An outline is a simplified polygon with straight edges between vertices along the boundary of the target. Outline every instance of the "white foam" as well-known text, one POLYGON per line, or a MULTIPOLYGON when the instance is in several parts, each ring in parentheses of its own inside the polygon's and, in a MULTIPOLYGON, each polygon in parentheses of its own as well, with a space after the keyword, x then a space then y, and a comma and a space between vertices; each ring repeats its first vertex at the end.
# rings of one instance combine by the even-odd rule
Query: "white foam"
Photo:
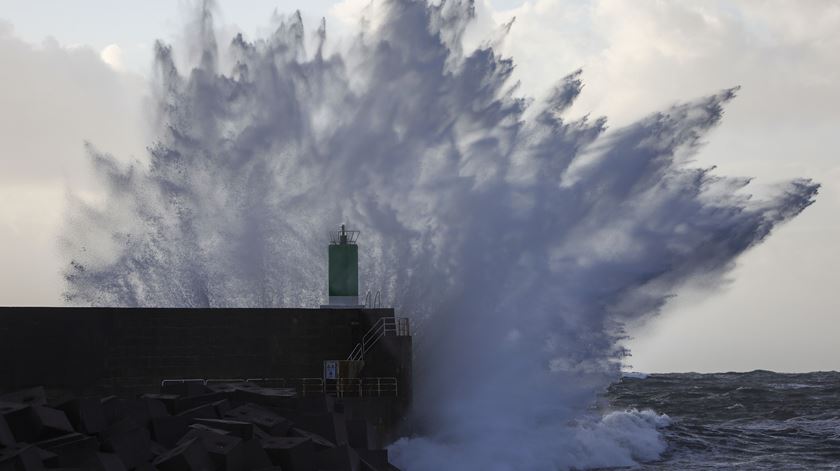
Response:
POLYGON ((633 466, 643 462, 656 460, 667 447, 658 429, 670 425, 670 419, 664 415, 658 415, 650 410, 640 411, 633 410, 610 413, 600 418, 586 418, 571 423, 536 426, 531 428, 505 431, 510 433, 476 435, 471 439, 447 441, 431 439, 427 437, 403 438, 388 449, 393 462, 402 469, 410 471, 426 471, 450 469, 469 471, 511 471, 515 470, 554 471, 561 469, 580 469, 621 466, 633 466))

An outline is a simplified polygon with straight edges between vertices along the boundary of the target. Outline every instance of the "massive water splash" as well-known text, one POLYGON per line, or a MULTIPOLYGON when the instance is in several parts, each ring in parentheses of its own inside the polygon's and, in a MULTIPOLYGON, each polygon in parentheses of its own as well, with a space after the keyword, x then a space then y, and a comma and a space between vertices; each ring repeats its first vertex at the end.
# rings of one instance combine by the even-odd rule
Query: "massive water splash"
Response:
POLYGON ((361 231, 363 289, 382 290, 385 300, 417 325, 416 436, 395 443, 392 456, 408 470, 547 470, 630 464, 655 457, 665 448, 655 429, 664 419, 651 413, 615 412, 604 415, 592 407, 599 392, 618 376, 625 351, 619 346, 624 323, 657 312, 676 287, 696 277, 715 278, 731 267, 735 258, 810 204, 819 186, 803 179, 785 184, 775 196, 758 201, 745 193, 749 180, 716 176, 711 169, 692 168, 690 160, 736 90, 725 91, 651 115, 626 128, 606 132, 605 120, 566 120, 563 116, 582 89, 579 71, 562 79, 544 103, 520 98, 510 80, 514 64, 487 46, 464 52, 461 38, 474 13, 471 2, 450 1, 437 6, 406 0, 377 3, 373 17, 343 54, 324 54, 324 25, 317 31, 314 51, 308 54, 300 16, 287 17, 270 37, 250 41, 239 35, 220 53, 206 4, 195 27, 197 58, 190 70, 177 70, 170 46, 157 44, 156 92, 161 131, 147 162, 129 167, 90 149, 109 196, 101 206, 76 203, 65 244, 72 260, 67 271, 66 298, 72 304, 126 306, 290 306, 319 304, 325 296, 325 234, 342 220, 361 231), (236 64, 228 70, 219 70, 221 62, 236 64))

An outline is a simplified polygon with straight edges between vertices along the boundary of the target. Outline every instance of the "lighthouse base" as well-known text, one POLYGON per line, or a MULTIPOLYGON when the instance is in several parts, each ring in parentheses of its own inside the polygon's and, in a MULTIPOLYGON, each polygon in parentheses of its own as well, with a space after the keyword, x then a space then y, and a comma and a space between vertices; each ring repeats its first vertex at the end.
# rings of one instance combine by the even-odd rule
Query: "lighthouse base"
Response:
POLYGON ((365 307, 365 305, 359 303, 359 296, 329 296, 329 304, 319 306, 323 309, 324 308, 340 309, 344 308, 355 309, 360 309, 365 307))

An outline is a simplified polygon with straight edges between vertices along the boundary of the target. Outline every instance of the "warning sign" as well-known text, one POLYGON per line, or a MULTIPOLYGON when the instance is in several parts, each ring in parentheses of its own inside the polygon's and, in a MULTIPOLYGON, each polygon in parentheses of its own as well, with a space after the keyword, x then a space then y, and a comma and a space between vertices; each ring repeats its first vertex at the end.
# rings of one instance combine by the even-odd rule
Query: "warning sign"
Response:
POLYGON ((329 360, 324 362, 324 379, 337 379, 338 375, 338 360, 329 360))

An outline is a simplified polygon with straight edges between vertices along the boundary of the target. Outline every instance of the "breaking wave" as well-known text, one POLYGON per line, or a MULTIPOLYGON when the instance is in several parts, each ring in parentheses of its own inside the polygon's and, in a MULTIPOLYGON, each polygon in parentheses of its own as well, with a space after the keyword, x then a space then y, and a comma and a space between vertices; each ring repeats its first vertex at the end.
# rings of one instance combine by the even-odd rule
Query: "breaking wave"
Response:
POLYGON ((326 30, 323 23, 309 43, 299 14, 279 20, 271 36, 251 40, 240 35, 219 48, 209 5, 205 2, 192 29, 196 57, 191 67, 177 67, 171 46, 156 44, 155 92, 160 131, 146 161, 127 166, 91 147, 90 153, 108 196, 102 204, 74 203, 64 241, 69 260, 65 296, 69 304, 121 306, 318 306, 326 292, 325 235, 341 221, 362 232, 360 279, 416 324, 415 433, 391 448, 399 464, 409 470, 545 470, 622 465, 656 458, 665 446, 657 431, 668 420, 651 412, 599 412, 598 394, 621 376, 623 324, 659 311, 670 293, 692 277, 715 278, 730 268, 736 257, 768 236, 775 226, 794 217, 812 202, 819 185, 800 179, 779 186, 776 195, 757 200, 747 194, 748 179, 724 177, 690 164, 706 133, 720 121, 724 104, 735 96, 735 88, 675 106, 623 128, 607 131, 605 119, 567 119, 565 114, 583 88, 580 71, 561 79, 545 101, 521 97, 510 79, 515 64, 495 52, 492 41, 474 50, 463 49, 461 38, 474 13, 472 1, 449 1, 434 5, 408 0, 375 3, 357 36, 341 52, 325 53, 326 30))

